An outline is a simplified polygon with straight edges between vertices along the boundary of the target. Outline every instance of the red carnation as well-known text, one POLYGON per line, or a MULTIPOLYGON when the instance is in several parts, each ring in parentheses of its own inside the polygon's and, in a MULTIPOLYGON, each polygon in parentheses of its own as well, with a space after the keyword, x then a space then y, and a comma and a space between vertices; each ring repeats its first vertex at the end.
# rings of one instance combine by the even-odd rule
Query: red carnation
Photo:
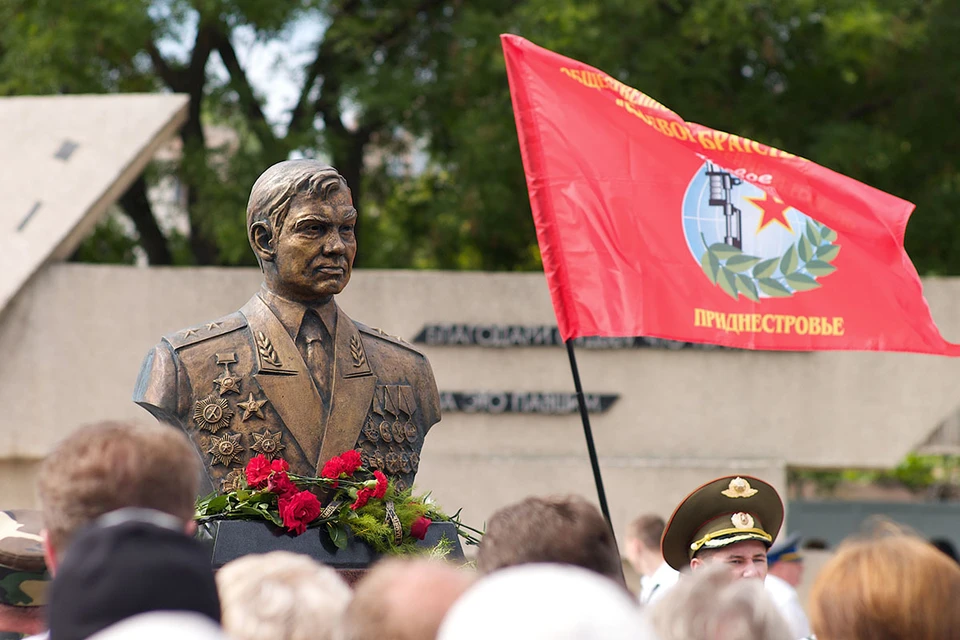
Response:
POLYGON ((432 522, 429 518, 422 516, 414 521, 411 525, 410 535, 420 540, 425 538, 427 531, 432 522))
POLYGON ((321 476, 325 478, 334 479, 338 479, 343 470, 343 463, 339 456, 335 456, 327 461, 322 469, 321 476))
POLYGON ((279 458, 272 461, 270 465, 272 471, 277 472, 285 472, 289 471, 289 464, 284 460, 279 458))
POLYGON ((285 472, 273 472, 267 483, 267 491, 271 492, 282 498, 297 491, 297 488, 285 472))
POLYGON ((348 476, 352 476, 355 471, 360 468, 362 462, 360 453, 355 450, 349 450, 341 454, 340 458, 342 465, 342 472, 347 474, 348 476))
MULTIPOLYGON (((326 462, 321 472, 321 477, 333 480, 339 479, 340 475, 343 471, 343 463, 340 457, 334 457, 326 462)), ((339 485, 339 482, 334 482, 332 486, 336 489, 339 485)))
POLYGON ((308 525, 319 517, 321 510, 321 504, 315 495, 305 490, 290 495, 279 500, 279 513, 286 528, 297 535, 304 533, 308 525))
POLYGON ((363 487, 358 490, 356 500, 350 507, 352 510, 356 510, 366 505, 370 498, 375 495, 375 489, 367 487, 363 487))
POLYGON ((384 496, 388 487, 388 479, 380 470, 376 470, 372 473, 376 479, 377 484, 373 494, 373 498, 382 499, 384 496))
POLYGON ((271 464, 263 454, 258 454, 250 459, 246 467, 245 472, 246 480, 249 487, 256 488, 261 488, 268 479, 273 470, 271 464))

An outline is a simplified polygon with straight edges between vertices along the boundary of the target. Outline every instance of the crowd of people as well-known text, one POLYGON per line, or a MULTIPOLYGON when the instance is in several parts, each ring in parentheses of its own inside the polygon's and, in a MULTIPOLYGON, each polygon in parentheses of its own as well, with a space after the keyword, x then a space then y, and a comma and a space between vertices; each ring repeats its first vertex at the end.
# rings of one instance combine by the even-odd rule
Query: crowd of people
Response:
POLYGON ((40 513, 34 521, 28 512, 4 512, 0 550, 0 637, 61 640, 153 638, 259 640, 467 640, 477 639, 798 640, 928 640, 960 638, 960 564, 931 544, 892 525, 842 545, 817 575, 807 602, 808 621, 796 592, 803 566, 797 536, 779 536, 785 510, 776 489, 759 478, 733 475, 711 481, 689 493, 667 520, 647 514, 632 523, 623 545, 623 557, 643 577, 639 593, 629 592, 615 535, 594 505, 579 497, 532 497, 499 510, 489 520, 474 562, 461 566, 428 557, 383 559, 350 585, 339 572, 308 557, 282 551, 241 557, 214 571, 208 547, 196 537, 193 516, 201 469, 194 449, 177 429, 103 422, 80 429, 61 442, 42 464, 38 489, 40 513), (38 560, 53 578, 44 582, 38 560))

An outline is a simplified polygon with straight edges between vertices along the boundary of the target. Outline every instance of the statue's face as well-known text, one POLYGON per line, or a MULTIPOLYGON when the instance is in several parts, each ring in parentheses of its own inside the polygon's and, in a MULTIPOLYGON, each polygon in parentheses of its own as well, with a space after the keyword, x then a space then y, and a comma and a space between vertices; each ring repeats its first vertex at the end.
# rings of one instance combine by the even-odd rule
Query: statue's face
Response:
POLYGON ((275 254, 276 279, 272 284, 276 293, 286 298, 308 302, 325 299, 340 292, 349 281, 357 247, 355 235, 357 214, 348 191, 340 190, 325 202, 312 195, 298 195, 292 200, 290 208, 276 239, 275 254))

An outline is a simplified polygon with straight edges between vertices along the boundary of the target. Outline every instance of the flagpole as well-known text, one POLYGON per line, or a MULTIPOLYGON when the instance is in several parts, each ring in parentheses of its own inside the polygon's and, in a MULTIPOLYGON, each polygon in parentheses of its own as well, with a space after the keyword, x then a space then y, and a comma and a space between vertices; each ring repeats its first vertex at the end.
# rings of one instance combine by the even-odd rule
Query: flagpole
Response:
POLYGON ((565 342, 569 359, 577 397, 579 409, 596 488, 601 511, 609 526, 613 528, 602 480, 601 472, 592 433, 585 398, 582 387, 574 350, 573 340, 569 339, 565 342))

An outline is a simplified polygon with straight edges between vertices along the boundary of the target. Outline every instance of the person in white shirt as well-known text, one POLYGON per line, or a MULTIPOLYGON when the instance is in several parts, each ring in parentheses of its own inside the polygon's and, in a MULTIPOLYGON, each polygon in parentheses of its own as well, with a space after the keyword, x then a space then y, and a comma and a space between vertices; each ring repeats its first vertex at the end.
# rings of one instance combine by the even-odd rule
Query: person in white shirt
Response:
POLYGON ((768 573, 765 582, 765 588, 788 623, 794 638, 801 639, 810 635, 809 622, 801 604, 796 589, 803 577, 803 558, 799 551, 800 535, 795 533, 772 545, 768 553, 768 573))
POLYGON ((625 542, 625 555, 628 562, 641 577, 641 588, 638 598, 641 605, 646 606, 657 600, 679 580, 679 573, 664 561, 660 548, 660 541, 665 525, 664 519, 655 514, 646 514, 638 517, 630 524, 625 542))

